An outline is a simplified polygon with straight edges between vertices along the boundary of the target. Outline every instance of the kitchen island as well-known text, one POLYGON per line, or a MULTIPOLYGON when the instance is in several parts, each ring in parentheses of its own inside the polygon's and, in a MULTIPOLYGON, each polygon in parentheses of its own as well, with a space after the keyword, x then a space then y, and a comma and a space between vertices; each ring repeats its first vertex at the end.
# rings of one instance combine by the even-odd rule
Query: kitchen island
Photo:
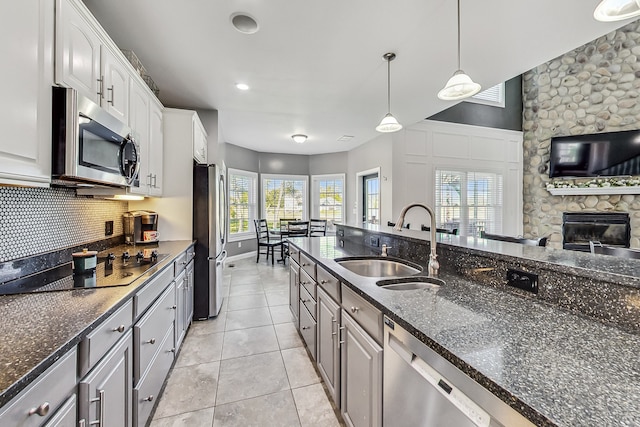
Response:
MULTIPOLYGON (((380 250, 366 245, 342 247, 344 234, 333 237, 294 239, 295 246, 386 315, 536 425, 556 426, 639 425, 640 409, 636 403, 640 395, 640 368, 635 354, 640 346, 640 336, 582 314, 574 313, 533 296, 515 294, 452 272, 445 268, 440 277, 447 283, 436 290, 419 290, 397 291, 377 287, 375 279, 354 274, 334 261, 337 257, 378 254, 380 250)), ((566 274, 594 262, 599 269, 579 272, 600 277, 614 275, 617 281, 632 287, 635 279, 627 274, 640 266, 625 260, 626 269, 613 274, 606 271, 619 260, 568 252, 469 238, 468 243, 460 237, 439 236, 440 265, 447 264, 446 254, 456 245, 461 251, 512 261, 520 257, 558 269, 566 274)), ((391 230, 370 230, 382 238, 396 234, 391 230)), ((427 233, 410 232, 410 239, 426 240, 427 233)), ((357 236, 367 236, 353 228, 357 236)), ((420 264, 426 267, 426 258, 420 264)), ((636 303, 632 298, 629 305, 636 303)))

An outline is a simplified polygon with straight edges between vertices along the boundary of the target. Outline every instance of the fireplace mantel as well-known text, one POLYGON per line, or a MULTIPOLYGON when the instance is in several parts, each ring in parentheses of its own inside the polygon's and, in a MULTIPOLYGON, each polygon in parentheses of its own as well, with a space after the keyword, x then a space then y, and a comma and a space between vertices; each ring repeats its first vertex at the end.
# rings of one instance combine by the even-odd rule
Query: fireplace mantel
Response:
POLYGON ((562 195, 560 196, 569 195, 602 195, 625 194, 640 194, 640 186, 612 186, 608 187, 583 187, 561 188, 546 188, 553 195, 562 195))

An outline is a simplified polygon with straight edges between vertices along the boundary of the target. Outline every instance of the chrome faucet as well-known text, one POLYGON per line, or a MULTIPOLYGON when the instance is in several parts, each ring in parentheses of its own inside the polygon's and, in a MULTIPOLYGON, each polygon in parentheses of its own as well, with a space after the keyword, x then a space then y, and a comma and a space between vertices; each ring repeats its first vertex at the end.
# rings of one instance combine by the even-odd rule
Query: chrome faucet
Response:
POLYGON ((406 213, 413 207, 422 207, 429 213, 431 221, 430 234, 430 254, 428 264, 428 272, 429 276, 437 277, 438 275, 440 265, 437 259, 436 246, 436 219, 433 210, 425 204, 419 203, 411 203, 403 208, 397 221, 394 230, 401 232, 403 226, 406 213))

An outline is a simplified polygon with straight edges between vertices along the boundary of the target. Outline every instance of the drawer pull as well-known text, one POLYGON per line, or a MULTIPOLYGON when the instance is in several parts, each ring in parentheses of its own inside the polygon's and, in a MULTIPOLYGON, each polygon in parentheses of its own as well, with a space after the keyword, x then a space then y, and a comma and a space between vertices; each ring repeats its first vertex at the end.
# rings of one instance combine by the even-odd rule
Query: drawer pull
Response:
POLYGON ((186 266, 187 264, 187 262, 186 261, 182 261, 181 264, 186 266))
POLYGON ((350 309, 351 312, 355 314, 356 313, 360 310, 358 307, 356 307, 352 306, 350 309))
POLYGON ((171 349, 167 352, 174 353, 175 353, 176 349, 174 348, 171 349))
POLYGON ((44 402, 44 403, 37 407, 29 409, 28 416, 36 414, 42 417, 47 415, 48 414, 50 409, 50 405, 49 402, 44 402))
POLYGON ((146 343, 151 344, 152 344, 152 345, 156 343, 156 339, 154 338, 151 339, 147 341, 146 342, 146 343))
POLYGON ((301 285, 305 285, 308 283, 305 281, 301 281, 300 283, 301 285))
POLYGON ((301 299, 302 304, 303 303, 305 303, 309 302, 309 300, 301 299))
POLYGON ((122 333, 125 331, 125 325, 120 325, 116 328, 112 329, 112 331, 122 333))
POLYGON ((302 330, 307 330, 311 328, 308 326, 304 326, 303 325, 302 330))
POLYGON ((326 280, 322 280, 321 279, 320 284, 326 284, 329 282, 326 280))
POLYGON ((78 426, 81 427, 85 427, 86 425, 86 421, 84 418, 80 420, 78 426))
POLYGON ((178 308, 176 307, 178 306, 174 305, 170 308, 174 310, 178 308))
POLYGON ((143 401, 149 401, 149 402, 153 401, 154 397, 153 395, 149 395, 149 396, 143 399, 143 401))
POLYGON ((303 268, 304 266, 308 266, 310 264, 304 263, 302 263, 303 268))

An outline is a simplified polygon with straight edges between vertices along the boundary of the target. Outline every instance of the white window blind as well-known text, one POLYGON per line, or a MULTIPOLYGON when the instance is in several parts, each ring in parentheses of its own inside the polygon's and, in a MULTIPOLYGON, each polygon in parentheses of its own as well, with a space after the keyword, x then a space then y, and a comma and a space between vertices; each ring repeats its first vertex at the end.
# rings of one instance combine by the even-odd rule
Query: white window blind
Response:
POLYGON ((501 174, 489 172, 440 170, 436 170, 436 187, 435 191, 436 201, 436 220, 438 228, 457 229, 459 235, 479 236, 481 231, 498 234, 502 233, 503 213, 503 178, 501 174))
POLYGON ((253 221, 256 217, 257 185, 257 174, 252 172, 230 169, 228 171, 228 193, 229 225, 229 236, 230 240, 249 237, 253 235, 253 221))
POLYGON ((308 177, 304 176, 282 175, 262 175, 262 196, 263 202, 262 207, 263 217, 267 219, 267 222, 270 229, 276 229, 280 227, 280 219, 307 219, 307 187, 308 177))
POLYGON ((466 99, 466 101, 471 102, 479 103, 487 105, 495 106, 505 108, 505 84, 504 82, 484 90, 475 95, 471 97, 466 99))
POLYGON ((343 173, 336 175, 318 175, 312 176, 312 218, 329 220, 333 223, 340 223, 344 222, 344 211, 345 189, 344 185, 345 177, 343 173))

